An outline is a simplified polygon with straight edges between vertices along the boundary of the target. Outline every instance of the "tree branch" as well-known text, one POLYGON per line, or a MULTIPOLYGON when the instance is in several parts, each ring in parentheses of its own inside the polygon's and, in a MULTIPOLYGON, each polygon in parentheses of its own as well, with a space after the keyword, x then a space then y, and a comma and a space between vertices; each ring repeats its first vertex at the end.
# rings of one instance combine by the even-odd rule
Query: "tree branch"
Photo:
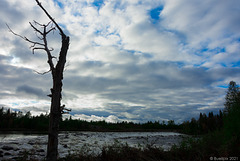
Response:
POLYGON ((48 45, 47 41, 47 37, 46 39, 47 34, 46 27, 47 29, 47 25, 44 25, 43 38, 44 45, 44 49, 46 52, 48 56, 48 61, 47 61, 50 67, 50 69, 52 72, 53 74, 55 70, 55 69, 52 59, 53 58, 54 58, 51 53, 51 49, 49 49, 47 43, 48 45))
POLYGON ((37 50, 45 50, 45 48, 38 47, 34 47, 32 50, 32 54, 34 54, 34 51, 37 50))
POLYGON ((65 38, 66 36, 60 27, 56 22, 45 9, 41 4, 39 1, 40 0, 36 0, 36 1, 39 6, 45 13, 49 18, 55 25, 58 29, 61 35, 61 36, 65 38))
POLYGON ((69 114, 70 111, 71 113, 71 109, 69 109, 65 108, 65 105, 64 105, 60 106, 61 115, 62 114, 69 114))
MULTIPOLYGON (((56 27, 51 27, 51 29, 47 31, 47 27, 51 24, 51 21, 46 25, 38 23, 39 22, 34 21, 34 23, 38 25, 43 27, 44 29, 44 31, 42 32, 38 29, 30 22, 29 23, 31 26, 36 32, 36 33, 40 33, 42 36, 42 38, 41 39, 38 35, 37 37, 44 42, 42 43, 41 43, 34 41, 30 40, 26 37, 18 34, 13 31, 8 25, 9 24, 6 24, 10 32, 16 36, 17 36, 28 42, 32 43, 33 44, 29 47, 32 48, 32 52, 34 55, 35 50, 45 50, 47 54, 48 58, 48 61, 47 61, 50 67, 50 71, 53 71, 54 74, 55 68, 52 59, 57 57, 52 56, 51 51, 55 50, 52 48, 49 49, 48 47, 47 38, 46 39, 47 34, 56 29, 54 28, 56 27), (40 46, 35 46, 38 45, 40 46)), ((38 71, 37 73, 39 73, 38 71)))
POLYGON ((54 26, 53 28, 52 28, 48 31, 45 33, 47 34, 54 30, 56 30, 54 26))
POLYGON ((42 35, 44 34, 39 30, 30 22, 29 23, 34 30, 42 35))
MULTIPOLYGON (((33 21, 34 23, 42 27, 46 26, 44 24, 40 24, 40 23, 34 20, 33 21)), ((50 20, 50 22, 51 22, 51 21, 50 20)))
POLYGON ((12 30, 11 29, 8 25, 7 23, 6 25, 11 33, 14 34, 14 35, 19 37, 26 41, 27 41, 33 44, 31 47, 34 47, 36 45, 44 46, 44 44, 30 40, 26 37, 24 36, 22 36, 16 33, 12 30))

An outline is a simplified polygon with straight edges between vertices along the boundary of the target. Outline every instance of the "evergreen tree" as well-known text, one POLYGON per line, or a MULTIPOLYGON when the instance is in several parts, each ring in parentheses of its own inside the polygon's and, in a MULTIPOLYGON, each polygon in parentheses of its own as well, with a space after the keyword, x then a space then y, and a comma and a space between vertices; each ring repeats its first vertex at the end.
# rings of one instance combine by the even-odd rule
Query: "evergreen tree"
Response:
POLYGON ((237 84, 235 83, 237 82, 231 81, 229 84, 227 93, 225 99, 225 105, 224 103, 225 108, 225 112, 228 113, 230 112, 235 105, 240 103, 239 97, 240 98, 239 88, 237 84))

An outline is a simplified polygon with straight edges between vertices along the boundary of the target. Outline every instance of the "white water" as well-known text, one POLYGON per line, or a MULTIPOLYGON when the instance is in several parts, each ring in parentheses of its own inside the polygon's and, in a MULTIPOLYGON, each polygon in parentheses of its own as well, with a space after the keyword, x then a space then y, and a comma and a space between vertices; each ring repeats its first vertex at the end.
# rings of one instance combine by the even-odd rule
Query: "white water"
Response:
MULTIPOLYGON (((174 144, 178 144, 182 139, 185 135, 179 133, 169 132, 64 132, 59 134, 59 156, 63 157, 70 153, 75 153, 81 151, 81 152, 99 154, 104 146, 121 143, 127 144, 132 147, 143 148, 148 145, 162 148, 165 150, 169 150, 174 144)), ((47 143, 47 135, 43 135, 35 134, 31 135, 15 134, 0 134, 0 160, 5 159, 9 159, 17 156, 21 153, 25 151, 29 152, 30 154, 34 154, 34 157, 41 159, 45 157, 46 153, 47 143), (4 150, 7 146, 12 148, 9 150, 4 150)))

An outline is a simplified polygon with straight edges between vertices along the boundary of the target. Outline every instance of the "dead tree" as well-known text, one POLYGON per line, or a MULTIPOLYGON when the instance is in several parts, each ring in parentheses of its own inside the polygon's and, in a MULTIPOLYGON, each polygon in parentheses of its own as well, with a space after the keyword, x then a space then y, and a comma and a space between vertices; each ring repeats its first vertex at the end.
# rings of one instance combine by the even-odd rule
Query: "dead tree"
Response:
POLYGON ((48 72, 40 73, 41 74, 45 74, 49 72, 52 74, 53 86, 51 89, 51 94, 47 95, 52 98, 51 99, 50 117, 49 126, 48 138, 47 155, 47 161, 53 161, 57 160, 58 150, 58 142, 59 124, 61 117, 65 110, 70 111, 67 109, 65 109, 65 105, 61 105, 62 94, 61 96, 63 82, 62 84, 64 68, 66 62, 67 50, 68 52, 70 38, 66 35, 58 24, 45 9, 38 0, 36 0, 37 4, 44 12, 51 21, 47 24, 42 24, 35 21, 32 24, 30 21, 30 25, 34 30, 36 34, 40 41, 39 42, 30 40, 26 37, 19 35, 14 32, 8 27, 10 31, 15 35, 20 37, 26 41, 32 44, 31 48, 32 48, 33 55, 36 50, 42 50, 46 52, 48 60, 47 62, 50 68, 48 72), (57 62, 54 66, 53 59, 57 59, 57 58, 52 55, 53 48, 48 47, 47 35, 55 30, 58 30, 61 37, 61 48, 57 62))

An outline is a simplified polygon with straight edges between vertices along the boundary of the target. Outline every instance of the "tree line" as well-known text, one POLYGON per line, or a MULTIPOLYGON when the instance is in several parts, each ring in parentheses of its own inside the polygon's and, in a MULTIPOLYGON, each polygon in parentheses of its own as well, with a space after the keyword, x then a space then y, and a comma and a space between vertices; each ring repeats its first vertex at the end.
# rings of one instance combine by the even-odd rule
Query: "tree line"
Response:
POLYGON ((181 124, 181 128, 182 132, 189 134, 193 134, 197 135, 201 134, 205 134, 216 131, 224 131, 224 133, 229 133, 230 136, 232 134, 240 136, 240 90, 238 85, 234 81, 230 81, 227 92, 226 93, 224 106, 226 107, 222 110, 219 110, 219 113, 216 115, 213 114, 213 112, 209 112, 207 116, 205 113, 200 113, 198 121, 194 118, 191 119, 191 121, 186 121, 181 124))
POLYGON ((181 124, 181 129, 183 133, 191 134, 193 135, 206 134, 210 132, 212 132, 216 130, 220 130, 223 126, 223 122, 224 114, 221 109, 220 111, 219 109, 219 114, 215 115, 214 116, 213 112, 209 112, 208 115, 204 113, 200 113, 199 118, 198 120, 194 118, 193 117, 190 121, 186 121, 181 124))
POLYGON ((32 130, 43 131, 47 131, 48 129, 49 119, 49 115, 47 114, 42 114, 38 116, 32 116, 30 111, 29 110, 26 114, 22 114, 24 113, 20 111, 11 111, 10 109, 6 109, 2 107, 0 110, 0 121, 1 119, 0 126, 0 130, 32 130))
MULTIPOLYGON (((175 124, 174 120, 170 120, 166 122, 165 121, 159 122, 161 121, 149 121, 145 123, 136 123, 124 121, 122 122, 112 123, 104 121, 93 121, 89 122, 84 120, 68 118, 60 121, 60 130, 65 131, 88 131, 86 130, 93 131, 146 131, 169 130, 175 130, 183 133, 192 134, 205 134, 207 133, 223 127, 223 119, 224 115, 222 111, 220 110, 219 114, 215 115, 211 111, 208 115, 200 113, 199 119, 192 118, 191 121, 186 121, 181 124, 175 124)), ((25 114, 20 111, 12 111, 9 109, 4 109, 3 106, 0 110, 0 130, 20 130, 47 131, 49 122, 49 114, 42 114, 38 116, 32 116, 30 110, 25 114)))
MULTIPOLYGON (((90 121, 90 122, 83 120, 78 119, 74 119, 73 120, 71 116, 69 117, 71 118, 61 119, 60 124, 60 130, 65 131, 88 131, 86 130, 93 131, 145 131, 169 129, 169 130, 174 129, 178 129, 179 125, 175 124, 173 120, 167 121, 168 122, 162 121, 164 122, 154 121, 156 122, 149 121, 145 123, 136 123, 124 121, 122 122, 112 123, 104 121, 90 121)), ((46 131, 48 130, 49 122, 49 114, 42 114, 38 116, 32 116, 30 111, 29 110, 26 114, 22 114, 24 113, 20 111, 11 111, 11 109, 5 109, 3 106, 0 110, 0 130, 23 130, 29 131, 27 130, 38 131, 46 131)))

